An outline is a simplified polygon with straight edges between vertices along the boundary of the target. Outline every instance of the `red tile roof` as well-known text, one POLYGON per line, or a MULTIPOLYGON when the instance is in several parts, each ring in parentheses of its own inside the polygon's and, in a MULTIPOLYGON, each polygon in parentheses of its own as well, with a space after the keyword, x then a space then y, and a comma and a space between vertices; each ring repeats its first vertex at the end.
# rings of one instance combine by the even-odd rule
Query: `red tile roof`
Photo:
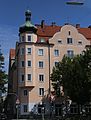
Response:
MULTIPOLYGON (((62 26, 56 26, 58 25, 51 26, 53 25, 47 26, 49 25, 44 25, 42 28, 41 25, 36 25, 38 29, 37 31, 38 39, 39 40, 41 38, 45 38, 45 39, 47 42, 49 38, 53 36, 56 32, 60 31, 60 30, 62 26)), ((79 28, 81 27, 77 28, 79 33, 83 34, 88 40, 91 40, 91 28, 79 28)), ((10 59, 14 59, 15 55, 15 49, 10 49, 10 59)))
POLYGON ((87 39, 91 39, 91 28, 78 28, 79 33, 83 34, 87 39))
MULTIPOLYGON (((42 29, 41 25, 36 25, 38 29, 37 33, 38 37, 42 37, 49 38, 53 36, 56 32, 60 31, 60 30, 62 26, 58 26, 54 25, 55 26, 49 25, 51 26, 45 25, 44 26, 42 29)), ((91 39, 91 28, 77 28, 79 33, 83 34, 87 39, 91 39)))

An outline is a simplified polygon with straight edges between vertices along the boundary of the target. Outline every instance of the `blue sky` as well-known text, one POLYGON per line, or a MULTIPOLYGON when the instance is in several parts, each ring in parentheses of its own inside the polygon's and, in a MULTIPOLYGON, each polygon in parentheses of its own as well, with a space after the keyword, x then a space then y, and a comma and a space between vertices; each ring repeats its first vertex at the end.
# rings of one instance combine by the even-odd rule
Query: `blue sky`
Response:
POLYGON ((81 25, 81 27, 89 27, 87 26, 91 25, 91 0, 81 0, 84 1, 84 5, 82 6, 75 6, 67 5, 64 3, 68 0, 0 0, 0 41, 1 47, 5 57, 5 66, 6 72, 8 69, 8 60, 9 52, 10 48, 15 48, 15 44, 17 40, 18 42, 18 30, 20 25, 24 23, 25 19, 25 18, 24 14, 27 9, 30 9, 32 13, 32 22, 35 24, 40 24, 41 20, 45 20, 45 23, 50 25, 52 21, 53 22, 56 22, 57 25, 64 25, 64 23, 68 22, 74 25, 75 24, 80 23, 81 25))

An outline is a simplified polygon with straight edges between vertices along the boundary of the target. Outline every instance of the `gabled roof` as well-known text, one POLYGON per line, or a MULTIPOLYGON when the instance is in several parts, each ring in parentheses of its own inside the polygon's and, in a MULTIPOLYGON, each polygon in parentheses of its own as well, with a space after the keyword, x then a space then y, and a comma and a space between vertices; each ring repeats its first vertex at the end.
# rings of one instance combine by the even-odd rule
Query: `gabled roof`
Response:
MULTIPOLYGON (((56 26, 58 25, 52 26, 53 25, 47 26, 49 25, 44 25, 44 27, 41 27, 41 25, 36 25, 38 29, 37 32, 38 37, 51 37, 57 32, 59 32, 62 27, 63 26, 56 26)), ((81 27, 77 28, 78 32, 84 35, 87 39, 91 39, 91 28, 79 28, 81 27)))

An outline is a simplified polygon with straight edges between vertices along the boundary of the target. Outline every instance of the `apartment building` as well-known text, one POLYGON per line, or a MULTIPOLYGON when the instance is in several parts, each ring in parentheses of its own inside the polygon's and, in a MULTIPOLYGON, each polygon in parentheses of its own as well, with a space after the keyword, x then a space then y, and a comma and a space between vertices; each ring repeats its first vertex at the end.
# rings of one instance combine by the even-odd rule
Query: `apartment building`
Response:
MULTIPOLYGON (((50 25, 46 25, 42 19, 42 21, 40 25, 39 24, 33 25, 31 21, 31 13, 28 9, 25 13, 25 23, 19 27, 19 40, 16 44, 16 48, 10 50, 9 67, 9 87, 8 92, 11 93, 17 94, 18 98, 20 102, 20 115, 27 115, 33 110, 34 106, 41 104, 44 96, 47 96, 52 89, 51 88, 50 75, 52 71, 53 66, 55 66, 58 62, 62 60, 63 56, 66 55, 70 57, 72 57, 75 55, 79 54, 85 49, 86 45, 90 45, 91 39, 91 29, 90 27, 86 28, 80 28, 80 25, 78 24, 74 26, 68 23, 62 26, 57 26, 54 22, 50 25)), ((49 112, 48 100, 47 102, 46 100, 46 112, 49 112)), ((35 112, 38 113, 38 111, 35 112)))

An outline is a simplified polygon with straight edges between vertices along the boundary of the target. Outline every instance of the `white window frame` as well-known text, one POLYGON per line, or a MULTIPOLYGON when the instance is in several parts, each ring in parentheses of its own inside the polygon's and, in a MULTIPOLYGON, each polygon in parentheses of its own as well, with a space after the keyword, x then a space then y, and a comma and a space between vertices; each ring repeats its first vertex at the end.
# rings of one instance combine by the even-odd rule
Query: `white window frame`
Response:
POLYGON ((27 79, 28 81, 32 81, 32 75, 30 74, 27 74, 27 79), (29 75, 31 76, 29 80, 29 75))
POLYGON ((39 61, 38 64, 39 69, 40 68, 44 68, 44 62, 43 61, 39 61))
POLYGON ((31 60, 29 60, 27 61, 27 67, 31 67, 31 60), (30 62, 30 63, 29 62, 30 62), (30 64, 30 65, 29 65, 30 64))
POLYGON ((74 57, 74 50, 67 50, 67 57, 71 57, 70 58, 74 57))
POLYGON ((21 37, 21 42, 25 42, 25 36, 23 34, 21 37))
POLYGON ((73 39, 70 37, 68 37, 67 40, 67 44, 73 44, 73 39))
POLYGON ((42 49, 38 49, 38 54, 39 56, 43 56, 44 52, 44 50, 42 49))
POLYGON ((40 88, 39 89, 39 96, 43 96, 44 94, 44 88, 42 87, 40 88))
POLYGON ((27 48, 27 54, 31 55, 31 51, 32 49, 31 48, 27 48))
POLYGON ((59 56, 59 50, 58 49, 54 49, 54 56, 57 56, 55 57, 59 56))
POLYGON ((27 41, 30 42, 31 42, 31 35, 27 35, 27 41))
POLYGON ((39 82, 44 82, 44 74, 39 74, 38 79, 39 77, 39 82))
POLYGON ((25 49, 23 48, 21 48, 21 55, 24 55, 25 53, 25 49))

